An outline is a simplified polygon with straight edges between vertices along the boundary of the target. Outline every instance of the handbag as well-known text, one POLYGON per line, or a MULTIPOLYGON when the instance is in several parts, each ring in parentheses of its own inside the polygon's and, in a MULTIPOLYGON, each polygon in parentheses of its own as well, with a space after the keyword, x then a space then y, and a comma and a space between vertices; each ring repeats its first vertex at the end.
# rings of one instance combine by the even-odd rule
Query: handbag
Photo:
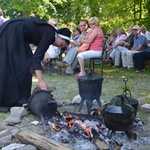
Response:
POLYGON ((86 43, 84 43, 78 48, 78 52, 83 52, 89 49, 90 44, 86 43))

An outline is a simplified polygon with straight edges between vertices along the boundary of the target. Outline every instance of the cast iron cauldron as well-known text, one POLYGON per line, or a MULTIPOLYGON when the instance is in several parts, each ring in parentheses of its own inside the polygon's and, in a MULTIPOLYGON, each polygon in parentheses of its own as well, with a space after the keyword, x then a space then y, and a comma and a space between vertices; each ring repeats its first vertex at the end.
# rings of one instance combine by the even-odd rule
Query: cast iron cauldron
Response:
POLYGON ((119 95, 115 97, 115 100, 110 102, 106 104, 102 107, 102 113, 104 121, 105 124, 108 129, 114 131, 128 131, 132 125, 135 117, 135 110, 130 104, 129 105, 130 101, 127 105, 124 101, 124 99, 122 95, 119 95), (116 102, 117 100, 117 104, 116 102))
POLYGON ((88 114, 90 114, 92 106, 93 100, 96 100, 99 106, 100 107, 101 107, 100 96, 101 96, 102 86, 103 77, 99 76, 96 76, 89 75, 85 76, 82 76, 78 78, 78 81, 79 93, 81 97, 81 101, 79 106, 79 110, 78 111, 80 112, 82 106, 85 100, 86 100, 88 114))
MULTIPOLYGON (((125 88, 123 92, 122 91, 122 96, 124 100, 124 102, 128 104, 129 103, 135 110, 135 116, 136 116, 138 109, 139 101, 135 99, 134 100, 131 96, 131 92, 127 87, 128 78, 126 77, 124 77, 123 80, 125 83, 125 88), (128 93, 129 96, 127 96, 128 93)), ((116 97, 112 99, 111 102, 115 101, 116 99, 116 97)), ((121 101, 120 98, 122 97, 117 97, 117 100, 121 101)), ((117 101, 116 103, 118 103, 117 101)))
POLYGON ((91 75, 93 76, 82 76, 78 78, 78 81, 79 93, 82 99, 87 100, 92 100, 97 99, 101 96, 102 86, 103 77, 99 76, 91 75))
POLYGON ((44 90, 39 90, 33 93, 32 94, 29 99, 28 102, 28 108, 31 112, 40 117, 41 117, 41 115, 45 118, 50 118, 56 113, 57 109, 57 104, 52 95, 48 92, 44 90))

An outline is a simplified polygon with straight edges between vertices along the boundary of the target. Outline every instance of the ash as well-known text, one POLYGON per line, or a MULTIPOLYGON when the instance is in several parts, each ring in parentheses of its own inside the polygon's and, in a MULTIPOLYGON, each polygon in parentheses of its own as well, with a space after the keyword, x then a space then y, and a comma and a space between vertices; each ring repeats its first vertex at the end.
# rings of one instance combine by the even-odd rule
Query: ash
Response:
POLYGON ((138 118, 135 118, 132 130, 132 132, 130 139, 127 135, 127 134, 122 131, 117 131, 113 133, 113 131, 111 137, 108 136, 109 131, 108 128, 106 128, 104 124, 102 124, 100 125, 98 121, 86 120, 82 121, 89 127, 87 127, 90 132, 90 138, 81 127, 82 126, 80 122, 77 126, 76 120, 75 122, 76 126, 75 124, 74 129, 69 129, 66 127, 66 123, 63 123, 63 127, 58 131, 54 130, 53 126, 51 125, 54 124, 50 121, 48 122, 49 126, 49 131, 50 131, 47 137, 54 140, 60 144, 66 146, 66 147, 70 147, 74 150, 97 150, 99 149, 95 143, 96 139, 98 139, 106 144, 109 150, 137 150, 141 144, 144 145, 150 145, 150 137, 147 137, 146 132, 143 136, 143 131, 144 133, 142 126, 143 126, 143 122, 138 118), (135 136, 136 136, 136 140, 135 138, 132 138, 135 136), (132 135, 134 135, 134 136, 132 137, 132 135))

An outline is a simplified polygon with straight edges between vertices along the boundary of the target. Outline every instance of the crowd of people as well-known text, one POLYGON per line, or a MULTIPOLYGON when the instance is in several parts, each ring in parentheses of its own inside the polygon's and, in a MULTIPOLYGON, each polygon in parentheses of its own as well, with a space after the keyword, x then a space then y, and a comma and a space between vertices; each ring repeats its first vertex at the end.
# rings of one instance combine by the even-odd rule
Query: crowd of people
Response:
POLYGON ((150 34, 146 29, 146 27, 137 25, 129 27, 127 34, 127 36, 123 29, 121 29, 122 31, 122 33, 118 32, 121 30, 119 29, 118 29, 109 34, 108 37, 106 46, 107 52, 107 59, 106 61, 107 65, 117 68, 121 67, 120 62, 122 62, 122 68, 128 70, 133 70, 136 66, 137 68, 136 72, 145 72, 145 60, 149 60, 150 58, 150 34))
MULTIPOLYGON (((11 19, 6 22, 0 9, 0 43, 1 47, 0 56, 0 62, 1 66, 0 73, 1 80, 0 81, 0 112, 8 112, 10 107, 15 106, 21 106, 28 101, 31 94, 32 78, 33 71, 38 78, 39 88, 47 91, 48 87, 46 81, 44 80, 42 68, 44 62, 50 59, 59 57, 61 51, 65 49, 66 54, 62 62, 58 62, 59 67, 66 67, 65 73, 68 75, 73 74, 76 80, 78 77, 86 75, 85 64, 84 60, 91 58, 98 58, 102 56, 103 44, 105 39, 103 31, 100 25, 100 20, 96 17, 92 17, 87 20, 80 20, 79 24, 76 29, 74 34, 70 28, 70 24, 63 28, 58 29, 58 23, 56 19, 52 18, 47 22, 44 21, 38 18, 34 15, 30 16, 30 18, 19 18, 11 19), (74 75, 74 71, 77 65, 80 69, 79 73, 75 74, 74 75)), ((120 67, 121 61, 123 69, 127 69, 130 70, 134 68, 135 62, 137 66, 137 72, 145 72, 145 60, 150 58, 150 32, 148 32, 144 26, 140 27, 137 25, 133 25, 135 26, 130 27, 126 33, 123 28, 119 28, 109 34, 106 42, 105 49, 107 56, 107 65, 113 65, 113 67, 120 67)))

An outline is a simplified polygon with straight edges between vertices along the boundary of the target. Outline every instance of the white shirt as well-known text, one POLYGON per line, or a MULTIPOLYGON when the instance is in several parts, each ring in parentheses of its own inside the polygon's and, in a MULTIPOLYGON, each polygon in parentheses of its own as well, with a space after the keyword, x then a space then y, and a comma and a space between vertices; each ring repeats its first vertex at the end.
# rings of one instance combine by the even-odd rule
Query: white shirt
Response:
POLYGON ((5 22, 5 18, 2 16, 0 16, 0 25, 1 25, 5 22))
POLYGON ((51 44, 46 52, 49 54, 50 58, 58 58, 61 51, 61 49, 55 46, 52 45, 51 44))

